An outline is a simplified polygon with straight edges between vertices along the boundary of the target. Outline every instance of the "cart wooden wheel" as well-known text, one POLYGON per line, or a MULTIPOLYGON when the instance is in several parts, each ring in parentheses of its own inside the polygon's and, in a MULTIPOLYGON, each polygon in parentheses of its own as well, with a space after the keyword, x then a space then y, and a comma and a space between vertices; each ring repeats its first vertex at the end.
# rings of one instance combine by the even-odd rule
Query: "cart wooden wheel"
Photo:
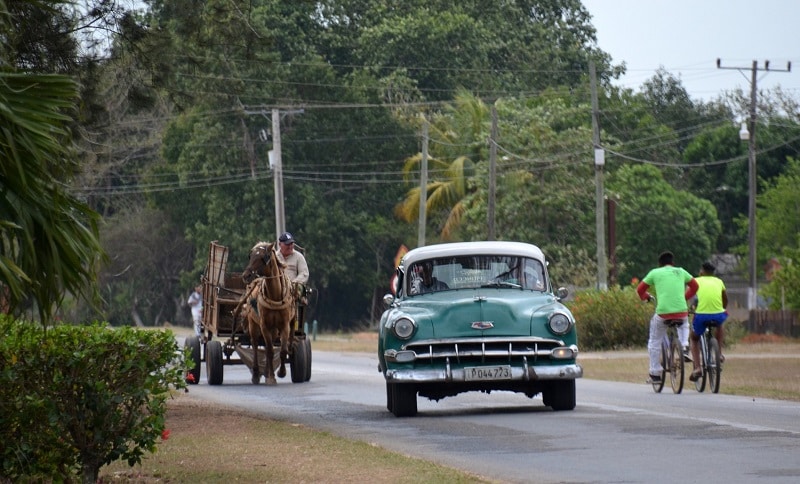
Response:
POLYGON ((209 341, 206 346, 206 369, 208 384, 211 385, 221 385, 223 382, 223 355, 222 346, 219 341, 209 341))
POLYGON ((190 349, 190 361, 191 365, 186 375, 185 381, 189 384, 198 384, 200 380, 201 348, 199 336, 193 335, 185 338, 184 347, 190 349))
POLYGON ((292 383, 301 383, 306 381, 306 365, 308 358, 306 351, 307 347, 303 341, 296 338, 292 346, 292 351, 290 365, 292 383))
POLYGON ((305 376, 304 381, 309 381, 311 377, 312 359, 312 354, 311 343, 307 336, 303 341, 306 348, 306 361, 305 376))

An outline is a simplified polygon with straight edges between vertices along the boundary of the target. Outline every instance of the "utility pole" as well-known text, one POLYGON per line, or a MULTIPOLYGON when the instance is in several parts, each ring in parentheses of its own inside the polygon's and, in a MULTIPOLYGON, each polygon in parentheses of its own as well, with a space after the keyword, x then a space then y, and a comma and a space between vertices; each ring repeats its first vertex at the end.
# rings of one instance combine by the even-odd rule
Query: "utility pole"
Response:
POLYGON ((428 136, 429 126, 426 118, 423 122, 422 143, 422 154, 420 180, 420 202, 419 211, 418 234, 418 247, 425 247, 426 233, 426 215, 427 195, 428 155, 428 136))
POLYGON ((487 221, 488 229, 487 240, 491 241, 495 240, 495 209, 496 187, 496 168, 498 125, 496 105, 493 104, 491 112, 492 119, 490 143, 490 166, 489 179, 487 209, 488 213, 487 221))
POLYGON ((604 158, 604 151, 600 145, 599 113, 597 89, 595 62, 589 61, 592 110, 592 121, 596 190, 596 225, 597 265, 598 269, 597 280, 597 289, 603 291, 608 290, 608 282, 606 256, 605 225, 604 178, 603 174, 604 158))
MULTIPOLYGON (((748 296, 747 300, 750 322, 754 317, 753 310, 757 309, 757 279, 756 222, 756 206, 757 184, 756 157, 757 81, 758 71, 791 72, 791 63, 787 62, 787 69, 770 69, 769 60, 765 61, 763 67, 759 69, 757 60, 752 60, 751 73, 751 93, 748 129, 740 131, 740 138, 748 140, 749 203, 748 207, 749 229, 748 235, 749 255, 748 259, 749 279, 748 296)), ((728 69, 742 71, 746 67, 723 67, 718 57, 716 64, 718 69, 728 69)))
MULTIPOLYGON (((276 240, 285 230, 285 218, 282 170, 281 132, 280 123, 282 117, 279 108, 271 108, 271 134, 262 129, 259 133, 259 136, 262 141, 267 141, 270 135, 272 136, 273 146, 268 155, 268 162, 269 168, 273 171, 274 185, 274 196, 276 240)), ((266 117, 266 111, 262 108, 258 110, 249 110, 245 109, 244 113, 250 115, 258 114, 266 117)), ((284 111, 282 115, 300 114, 305 113, 303 109, 284 111)))
POLYGON ((284 199, 282 173, 281 137, 280 130, 280 115, 278 109, 272 109, 272 124, 273 144, 272 157, 274 181, 275 218, 276 240, 285 230, 285 222, 284 199))

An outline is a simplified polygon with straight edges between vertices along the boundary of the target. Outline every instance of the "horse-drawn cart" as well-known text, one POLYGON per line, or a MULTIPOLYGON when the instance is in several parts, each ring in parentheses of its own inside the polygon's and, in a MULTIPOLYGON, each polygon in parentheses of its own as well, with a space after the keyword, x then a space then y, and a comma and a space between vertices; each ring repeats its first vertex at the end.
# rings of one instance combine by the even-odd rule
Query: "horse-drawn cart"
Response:
MULTIPOLYGON (((199 383, 201 371, 201 362, 205 360, 207 381, 209 385, 220 385, 223 381, 223 369, 225 365, 244 364, 253 371, 254 362, 262 369, 266 367, 266 350, 254 351, 254 344, 265 345, 262 338, 252 341, 246 329, 247 325, 236 319, 233 312, 242 299, 246 289, 241 273, 227 272, 228 248, 215 242, 210 243, 206 270, 202 277, 203 318, 202 323, 202 337, 193 335, 186 338, 185 347, 189 348, 193 365, 185 378, 188 383, 199 383), (259 361, 255 361, 254 354, 258 355, 259 361)), ((309 381, 311 376, 311 344, 299 321, 294 321, 291 328, 293 335, 291 346, 284 362, 289 364, 292 383, 298 383, 309 381)), ((280 367, 281 359, 279 351, 275 351, 273 367, 280 367)))

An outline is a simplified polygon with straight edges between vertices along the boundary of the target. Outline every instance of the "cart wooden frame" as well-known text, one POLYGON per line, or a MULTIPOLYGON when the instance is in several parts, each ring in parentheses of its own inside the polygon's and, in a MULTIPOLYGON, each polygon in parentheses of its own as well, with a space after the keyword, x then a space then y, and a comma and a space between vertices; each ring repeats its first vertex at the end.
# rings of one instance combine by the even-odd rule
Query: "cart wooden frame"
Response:
MULTIPOLYGON (((242 280, 241 273, 227 272, 228 248, 212 240, 209 247, 206 269, 201 279, 203 305, 202 332, 201 336, 193 335, 186 337, 184 346, 189 349, 192 365, 186 376, 187 383, 198 384, 201 376, 201 363, 205 361, 207 384, 212 385, 222 385, 224 377, 224 365, 245 364, 252 372, 253 362, 253 343, 242 324, 234 320, 232 313, 244 293, 246 286, 242 280)), ((293 343, 289 349, 289 354, 285 363, 289 363, 292 383, 300 383, 309 381, 311 377, 312 354, 310 341, 299 322, 293 321, 293 343)), ((259 366, 263 369, 266 365, 266 351, 259 350, 259 366)), ((280 364, 280 351, 275 351, 274 367, 280 364)), ((258 342, 263 349, 263 340, 258 342)))

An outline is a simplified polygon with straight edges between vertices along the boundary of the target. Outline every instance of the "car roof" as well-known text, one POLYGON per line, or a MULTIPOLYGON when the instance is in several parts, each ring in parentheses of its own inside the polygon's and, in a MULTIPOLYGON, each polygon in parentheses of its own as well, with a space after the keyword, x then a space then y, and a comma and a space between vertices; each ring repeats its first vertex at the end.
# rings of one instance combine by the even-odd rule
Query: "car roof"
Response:
POLYGON ((473 242, 464 242, 437 244, 420 247, 414 249, 405 254, 399 265, 408 266, 417 261, 426 259, 446 257, 478 255, 497 255, 530 257, 544 262, 544 255, 540 248, 532 244, 510 241, 477 241, 473 242))

